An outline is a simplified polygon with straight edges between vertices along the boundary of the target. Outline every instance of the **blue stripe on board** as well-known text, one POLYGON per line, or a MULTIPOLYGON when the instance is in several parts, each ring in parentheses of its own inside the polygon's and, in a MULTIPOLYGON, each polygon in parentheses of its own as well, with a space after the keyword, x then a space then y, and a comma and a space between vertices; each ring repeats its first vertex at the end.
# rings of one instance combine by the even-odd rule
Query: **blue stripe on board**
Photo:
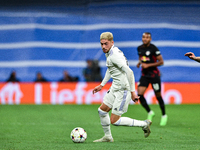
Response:
MULTIPOLYGON (((99 35, 106 30, 99 29, 90 31, 68 30, 52 30, 30 29, 21 29, 19 30, 0 30, 0 34, 3 36, 0 36, 0 42, 1 44, 5 43, 16 42, 26 42, 30 41, 49 42, 82 42, 87 42, 85 43, 92 42, 99 42, 99 35)), ((141 41, 142 33, 147 31, 152 33, 152 40, 155 41, 161 40, 164 41, 184 41, 199 42, 200 34, 200 30, 183 30, 159 28, 155 29, 140 29, 142 28, 134 29, 130 29, 128 28, 122 29, 118 28, 120 29, 109 29, 109 31, 113 33, 115 42, 128 41, 141 41)))

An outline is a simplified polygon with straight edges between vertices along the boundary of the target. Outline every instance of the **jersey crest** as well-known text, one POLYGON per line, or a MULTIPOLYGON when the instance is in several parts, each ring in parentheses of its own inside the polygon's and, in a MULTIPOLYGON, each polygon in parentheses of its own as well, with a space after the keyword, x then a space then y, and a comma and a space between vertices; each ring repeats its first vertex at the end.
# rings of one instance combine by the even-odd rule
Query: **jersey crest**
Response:
POLYGON ((146 51, 146 55, 149 56, 150 55, 150 51, 146 51))

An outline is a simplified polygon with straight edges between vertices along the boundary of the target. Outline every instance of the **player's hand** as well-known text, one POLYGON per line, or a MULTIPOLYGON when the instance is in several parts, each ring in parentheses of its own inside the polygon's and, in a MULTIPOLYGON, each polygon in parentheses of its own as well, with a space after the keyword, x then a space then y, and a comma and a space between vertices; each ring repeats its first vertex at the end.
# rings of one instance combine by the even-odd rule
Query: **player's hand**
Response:
POLYGON ((138 101, 140 97, 134 92, 136 91, 132 92, 131 93, 131 97, 132 99, 135 103, 138 102, 138 101))
POLYGON ((191 59, 194 59, 195 57, 194 53, 190 52, 188 52, 184 55, 187 56, 191 59))
POLYGON ((141 63, 139 61, 136 66, 138 67, 136 68, 139 68, 141 63))
POLYGON ((103 87, 102 85, 99 85, 95 87, 92 92, 94 94, 101 90, 103 87))
POLYGON ((146 69, 150 66, 148 64, 144 63, 142 63, 141 66, 143 69, 146 69))

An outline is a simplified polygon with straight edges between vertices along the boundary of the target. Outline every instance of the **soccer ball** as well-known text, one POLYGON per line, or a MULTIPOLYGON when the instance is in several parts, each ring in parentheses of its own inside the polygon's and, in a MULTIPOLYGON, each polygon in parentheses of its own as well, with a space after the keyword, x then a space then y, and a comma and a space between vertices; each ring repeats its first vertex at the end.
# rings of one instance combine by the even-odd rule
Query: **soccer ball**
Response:
POLYGON ((85 130, 84 129, 80 127, 78 127, 74 128, 71 132, 70 137, 74 143, 83 143, 87 138, 87 134, 85 130))

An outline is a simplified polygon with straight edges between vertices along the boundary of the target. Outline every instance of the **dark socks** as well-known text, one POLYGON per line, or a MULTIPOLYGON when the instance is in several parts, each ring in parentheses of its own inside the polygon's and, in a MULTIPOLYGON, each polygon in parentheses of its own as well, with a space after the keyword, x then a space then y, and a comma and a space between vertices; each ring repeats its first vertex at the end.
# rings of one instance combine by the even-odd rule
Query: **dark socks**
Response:
POLYGON ((144 107, 147 112, 150 112, 150 108, 147 103, 146 100, 143 95, 137 95, 141 97, 140 98, 139 97, 141 105, 144 107))
POLYGON ((161 111, 162 111, 162 115, 165 115, 165 105, 163 100, 162 97, 156 97, 159 103, 161 111))
MULTIPOLYGON (((143 95, 137 95, 140 96, 140 102, 143 107, 144 107, 147 112, 150 112, 151 109, 150 108, 146 101, 146 100, 143 95)), ((160 109, 161 109, 162 115, 165 115, 166 111, 165 113, 165 105, 163 100, 161 96, 160 97, 156 97, 159 103, 160 109)))

